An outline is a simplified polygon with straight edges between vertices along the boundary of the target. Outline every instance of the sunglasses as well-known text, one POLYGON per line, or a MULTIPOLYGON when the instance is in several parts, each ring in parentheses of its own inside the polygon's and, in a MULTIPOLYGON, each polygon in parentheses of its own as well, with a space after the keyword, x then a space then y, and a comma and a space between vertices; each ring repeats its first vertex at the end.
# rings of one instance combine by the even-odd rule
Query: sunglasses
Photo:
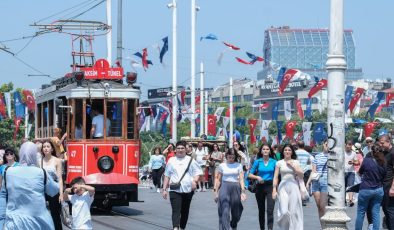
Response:
POLYGON ((10 155, 14 155, 14 153, 12 152, 7 152, 3 155, 7 155, 5 156, 10 155))
POLYGON ((374 141, 366 141, 366 143, 372 143, 374 141))

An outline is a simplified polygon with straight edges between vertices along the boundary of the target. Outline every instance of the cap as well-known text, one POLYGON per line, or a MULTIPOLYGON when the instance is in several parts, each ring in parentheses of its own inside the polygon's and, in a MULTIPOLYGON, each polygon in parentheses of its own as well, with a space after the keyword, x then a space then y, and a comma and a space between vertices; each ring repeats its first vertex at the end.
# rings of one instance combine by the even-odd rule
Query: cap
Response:
POLYGON ((361 149, 361 147, 362 147, 360 143, 355 143, 354 145, 357 149, 361 149))
POLYGON ((365 141, 373 141, 372 137, 366 137, 365 141))

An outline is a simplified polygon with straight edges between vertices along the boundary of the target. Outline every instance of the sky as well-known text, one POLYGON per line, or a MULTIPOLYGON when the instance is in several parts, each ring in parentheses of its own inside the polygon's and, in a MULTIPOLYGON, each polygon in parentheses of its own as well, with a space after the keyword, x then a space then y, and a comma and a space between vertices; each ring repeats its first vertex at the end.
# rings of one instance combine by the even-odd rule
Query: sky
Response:
MULTIPOLYGON (((229 81, 230 76, 235 79, 245 77, 256 80, 258 71, 262 70, 262 64, 244 65, 237 62, 234 57, 246 57, 244 50, 263 57, 264 31, 272 26, 290 26, 290 28, 329 28, 329 0, 195 0, 200 9, 197 13, 196 24, 196 87, 199 87, 199 70, 200 62, 204 63, 206 87, 214 87, 229 81), (241 51, 226 51, 220 66, 217 62, 219 54, 226 48, 220 41, 226 41, 241 48, 241 51), (218 35, 219 41, 203 40, 199 41, 200 37, 210 33, 218 35)), ((0 33, 0 46, 17 55, 13 56, 6 52, 0 50, 0 84, 13 82, 15 87, 37 89, 53 80, 45 76, 27 76, 31 75, 48 74, 52 78, 59 78, 71 71, 71 36, 64 33, 49 33, 29 39, 11 40, 33 35, 40 30, 31 24, 50 24, 56 20, 69 18, 100 2, 102 0, 1 0, 0 5, 0 19, 2 26, 0 33), (60 14, 56 14, 77 5, 86 5, 81 11, 77 8, 60 14)), ((123 65, 126 71, 138 71, 138 83, 141 87, 143 100, 147 98, 147 89, 172 86, 172 11, 165 6, 172 0, 123 0, 123 65), (139 60, 132 54, 148 47, 148 54, 154 65, 145 71, 141 68, 131 68, 130 59, 139 60), (156 48, 157 44, 162 45, 161 39, 169 35, 169 50, 164 57, 164 66, 159 61, 159 54, 156 48)), ((344 0, 344 29, 353 29, 356 47, 356 67, 363 67, 364 77, 370 79, 379 79, 393 78, 391 67, 393 63, 394 44, 393 40, 394 32, 392 28, 394 1, 390 0, 370 1, 344 0)), ((178 43, 177 47, 178 85, 189 86, 191 77, 191 0, 177 0, 178 7, 177 36, 178 43)), ((105 22, 106 16, 105 2, 78 18, 82 20, 92 20, 105 22)), ((105 36, 95 36, 93 47, 96 59, 106 58, 106 43, 105 36)), ((112 20, 113 24, 112 59, 116 59, 116 38, 117 0, 112 0, 112 20)))

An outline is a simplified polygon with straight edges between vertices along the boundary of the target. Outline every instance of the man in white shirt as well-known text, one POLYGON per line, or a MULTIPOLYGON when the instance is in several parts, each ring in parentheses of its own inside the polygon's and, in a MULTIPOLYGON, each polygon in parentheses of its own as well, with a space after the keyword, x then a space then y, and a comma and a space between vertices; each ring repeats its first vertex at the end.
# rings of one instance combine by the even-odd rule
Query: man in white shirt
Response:
MULTIPOLYGON (((345 187, 353 186, 355 181, 355 171, 354 164, 358 164, 358 160, 356 154, 352 149, 353 143, 352 141, 348 140, 347 142, 346 140, 345 153, 345 163, 344 161, 345 167, 345 187)), ((349 205, 350 207, 354 206, 353 197, 353 192, 348 192, 349 201, 349 205)))
MULTIPOLYGON (((92 109, 91 113, 92 113, 93 118, 92 121, 91 134, 91 138, 103 138, 104 136, 104 115, 96 109, 92 109)), ((106 135, 109 136, 109 134, 111 123, 109 119, 107 117, 106 122, 106 135)))
POLYGON ((185 229, 188 219, 190 205, 198 179, 202 175, 202 171, 197 162, 190 157, 186 155, 186 141, 178 141, 176 145, 176 153, 175 157, 170 158, 166 166, 165 175, 162 194, 164 199, 167 199, 168 193, 167 188, 169 188, 169 193, 172 210, 172 219, 173 229, 176 230, 185 229), (177 187, 169 185, 181 184, 177 187))

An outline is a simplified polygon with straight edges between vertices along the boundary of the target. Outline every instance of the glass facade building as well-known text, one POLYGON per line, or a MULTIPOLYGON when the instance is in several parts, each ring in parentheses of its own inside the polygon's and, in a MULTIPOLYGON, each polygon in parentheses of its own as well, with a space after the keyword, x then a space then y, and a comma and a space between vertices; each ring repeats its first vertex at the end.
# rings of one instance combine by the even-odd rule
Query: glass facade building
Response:
MULTIPOLYGON (((264 56, 265 58, 264 69, 258 73, 258 79, 263 79, 271 74, 275 80, 276 78, 278 67, 296 68, 312 76, 317 76, 324 79, 327 75, 327 71, 325 69, 329 47, 329 29, 291 29, 288 27, 281 27, 279 28, 270 28, 265 31, 264 46, 264 56)), ((345 80, 351 80, 362 79, 362 68, 356 68, 355 51, 355 44, 352 30, 344 30, 344 46, 343 50, 347 64, 347 70, 345 74, 345 80)))

